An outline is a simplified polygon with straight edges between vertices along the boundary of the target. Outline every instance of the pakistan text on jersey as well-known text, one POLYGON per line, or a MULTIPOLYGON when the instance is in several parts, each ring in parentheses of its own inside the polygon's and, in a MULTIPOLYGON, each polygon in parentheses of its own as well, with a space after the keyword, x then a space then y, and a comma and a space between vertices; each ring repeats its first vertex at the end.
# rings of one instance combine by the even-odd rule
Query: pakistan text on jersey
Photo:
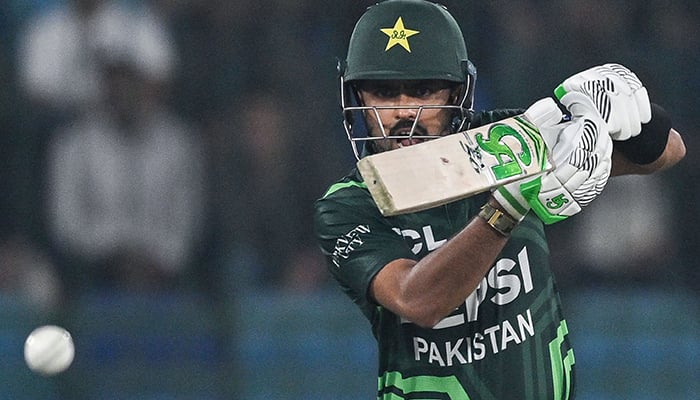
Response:
POLYGON ((413 339, 415 361, 426 361, 431 364, 436 364, 442 367, 449 367, 456 364, 469 364, 483 359, 490 354, 496 354, 500 351, 504 351, 510 346, 519 345, 535 334, 530 308, 524 313, 519 314, 511 320, 505 320, 498 324, 485 329, 481 332, 474 333, 471 337, 463 337, 455 340, 438 343, 429 341, 417 335, 413 339))

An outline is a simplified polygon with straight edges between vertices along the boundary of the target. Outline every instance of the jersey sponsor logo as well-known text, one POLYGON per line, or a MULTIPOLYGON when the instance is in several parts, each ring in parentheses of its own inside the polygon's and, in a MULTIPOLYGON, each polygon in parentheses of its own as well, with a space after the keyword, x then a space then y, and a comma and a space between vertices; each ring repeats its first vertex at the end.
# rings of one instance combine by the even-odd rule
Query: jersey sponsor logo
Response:
POLYGON ((370 233, 370 228, 366 225, 358 225, 345 235, 337 238, 334 250, 332 254, 332 261, 335 266, 339 268, 341 259, 347 259, 352 251, 360 247, 364 242, 362 236, 364 234, 370 233))
POLYGON ((502 306, 506 305, 514 301, 523 293, 528 293, 534 290, 529 258, 527 251, 527 247, 523 247, 517 255, 517 260, 506 258, 499 259, 482 280, 478 287, 465 301, 466 317, 467 322, 477 321, 479 308, 482 303, 487 300, 497 305, 502 306), (517 267, 519 267, 519 275, 515 272, 517 267), (488 296, 492 291, 496 291, 492 296, 488 296))
POLYGON ((409 243, 412 243, 411 251, 417 255, 423 251, 424 247, 428 251, 432 251, 443 245, 448 240, 446 239, 436 240, 431 225, 427 225, 422 227, 420 232, 414 229, 406 229, 394 228, 394 231, 398 234, 402 235, 409 243))
MULTIPOLYGON (((475 290, 465 301, 465 313, 451 315, 439 322, 433 329, 448 328, 477 320, 479 307, 483 302, 487 300, 497 305, 505 305, 515 300, 522 293, 529 293, 534 289, 527 247, 523 247, 517 254, 517 260, 502 258, 498 260, 485 276, 475 290), (487 298, 488 294, 495 291, 491 296, 487 298), (520 274, 515 274, 518 269, 520 274)), ((436 240, 435 235, 431 226, 427 225, 422 227, 420 232, 413 229, 406 229, 394 228, 395 233, 402 235, 412 246, 411 251, 416 255, 420 254, 423 250, 432 251, 443 245, 448 239, 436 240)), ((411 321, 402 320, 407 323, 411 321)))
MULTIPOLYGON (((512 318, 504 320, 470 336, 442 342, 435 342, 415 335, 413 344, 415 360, 449 367, 456 363, 465 364, 480 360, 490 354, 495 354, 506 349, 512 345, 518 345, 534 335, 535 331, 530 309, 512 318)), ((431 329, 438 330, 460 326, 478 320, 480 307, 485 301, 503 307, 513 302, 521 295, 531 292, 534 288, 527 248, 525 245, 517 254, 517 259, 503 258, 499 259, 484 277, 479 285, 465 301, 464 311, 453 314, 440 321, 431 329)), ((411 323, 407 319, 403 323, 411 323)))
MULTIPOLYGON (((460 325, 477 320, 480 306, 484 301, 488 301, 499 306, 504 306, 514 301, 523 293, 529 293, 534 289, 527 247, 523 247, 517 255, 517 260, 506 258, 499 259, 484 277, 478 286, 465 300, 465 311, 448 316, 435 325, 432 329, 444 329, 460 325)), ((410 321, 403 319, 403 323, 410 323, 410 321)))

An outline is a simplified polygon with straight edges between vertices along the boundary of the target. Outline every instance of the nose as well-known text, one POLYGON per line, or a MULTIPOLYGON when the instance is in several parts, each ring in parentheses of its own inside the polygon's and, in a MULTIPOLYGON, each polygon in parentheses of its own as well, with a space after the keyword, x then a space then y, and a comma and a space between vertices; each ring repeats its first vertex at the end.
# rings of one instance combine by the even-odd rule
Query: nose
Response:
POLYGON ((395 119, 399 120, 404 119, 408 119, 412 120, 416 118, 418 111, 416 99, 408 95, 401 93, 398 98, 397 106, 404 107, 413 106, 417 107, 399 108, 395 109, 395 119))

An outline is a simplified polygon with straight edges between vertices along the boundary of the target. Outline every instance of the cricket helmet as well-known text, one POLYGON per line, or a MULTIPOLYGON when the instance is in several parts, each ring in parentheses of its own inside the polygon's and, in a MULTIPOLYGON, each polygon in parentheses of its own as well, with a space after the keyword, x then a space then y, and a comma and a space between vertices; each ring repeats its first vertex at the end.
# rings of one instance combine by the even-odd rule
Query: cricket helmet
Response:
POLYGON ((358 142, 371 141, 366 132, 356 132, 354 125, 357 119, 353 114, 373 112, 377 109, 363 107, 358 98, 356 82, 367 80, 446 80, 462 87, 456 103, 447 107, 455 110, 451 131, 458 131, 467 128, 472 111, 476 69, 468 58, 466 44, 461 30, 457 22, 444 6, 424 0, 387 0, 369 7, 356 24, 349 42, 347 58, 338 65, 341 86, 341 105, 343 109, 345 128, 356 156, 359 160, 358 142))

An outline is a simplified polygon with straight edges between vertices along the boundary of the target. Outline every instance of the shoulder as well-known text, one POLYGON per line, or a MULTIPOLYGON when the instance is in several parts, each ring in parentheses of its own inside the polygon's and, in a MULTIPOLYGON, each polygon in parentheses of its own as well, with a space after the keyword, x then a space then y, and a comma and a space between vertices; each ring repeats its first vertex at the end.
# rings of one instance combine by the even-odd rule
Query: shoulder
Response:
POLYGON ((321 201, 329 199, 334 199, 360 196, 364 193, 368 193, 367 187, 357 169, 354 169, 341 179, 330 185, 318 201, 321 201))
POLYGON ((383 226, 387 224, 387 220, 382 216, 359 173, 356 169, 330 186, 323 195, 314 203, 314 223, 317 234, 322 237, 333 237, 345 233, 354 227, 361 225, 383 226))
POLYGON ((330 185, 323 194, 316 202, 332 201, 340 199, 357 198, 371 198, 369 191, 361 175, 356 167, 353 167, 347 174, 330 185))
POLYGON ((354 169, 341 179, 330 185, 325 192, 315 203, 314 207, 317 218, 321 215, 346 211, 349 212, 359 212, 360 210, 377 209, 373 201, 365 183, 357 170, 354 169))

